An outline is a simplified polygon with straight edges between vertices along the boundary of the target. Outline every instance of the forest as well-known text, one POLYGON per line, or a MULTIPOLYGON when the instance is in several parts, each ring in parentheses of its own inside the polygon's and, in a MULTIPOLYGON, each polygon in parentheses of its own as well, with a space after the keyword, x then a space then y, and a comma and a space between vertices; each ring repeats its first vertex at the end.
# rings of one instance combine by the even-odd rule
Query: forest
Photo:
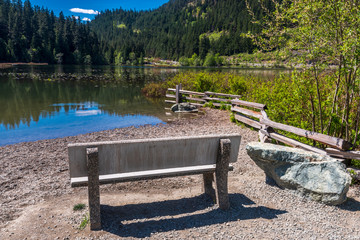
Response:
MULTIPOLYGON (((255 47, 250 39, 242 36, 243 33, 252 32, 258 32, 262 29, 253 24, 244 0, 228 0, 224 1, 208 0, 172 0, 159 8, 151 11, 136 11, 119 9, 103 12, 91 22, 91 26, 100 38, 103 52, 108 63, 123 64, 136 62, 141 56, 178 60, 182 57, 191 58, 195 53, 199 60, 204 60, 208 53, 226 56, 242 52, 251 53, 255 47)), ((257 17, 261 17, 263 10, 257 1, 252 1, 251 5, 257 17)), ((267 1, 266 7, 271 9, 271 1, 267 1)))
POLYGON ((24 4, 21 0, 9 1, 11 0, 0 0, 0 62, 41 62, 52 63, 75 64, 101 64, 105 63, 99 48, 100 46, 97 35, 91 29, 89 24, 85 24, 74 17, 65 17, 62 12, 56 17, 54 12, 37 6, 32 6, 29 0, 25 0, 24 4))
MULTIPOLYGON (((144 58, 157 58, 173 60, 182 60, 183 65, 204 65, 207 54, 214 57, 215 64, 219 64, 219 58, 215 59, 215 56, 227 56, 239 53, 251 53, 256 47, 251 40, 242 35, 249 32, 260 32, 262 28, 252 23, 251 17, 248 12, 245 0, 227 0, 223 1, 211 0, 172 0, 158 8, 153 10, 143 11, 116 9, 103 11, 90 23, 83 23, 74 17, 65 16, 62 12, 56 17, 52 11, 38 6, 32 6, 29 0, 24 1, 18 0, 0 0, 0 62, 39 62, 73 64, 129 64, 134 65, 143 64, 144 58)), ((262 17, 264 10, 257 1, 251 1, 250 5, 257 17, 262 17)), ((271 1, 265 1, 265 8, 272 9, 271 1)))

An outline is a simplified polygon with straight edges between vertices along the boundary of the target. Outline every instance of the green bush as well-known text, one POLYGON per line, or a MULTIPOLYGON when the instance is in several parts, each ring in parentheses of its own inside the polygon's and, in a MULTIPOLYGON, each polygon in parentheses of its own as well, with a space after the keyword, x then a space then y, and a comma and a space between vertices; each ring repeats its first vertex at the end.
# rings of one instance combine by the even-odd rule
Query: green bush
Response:
POLYGON ((85 209, 86 205, 82 203, 81 203, 74 205, 73 210, 75 211, 79 211, 85 209))

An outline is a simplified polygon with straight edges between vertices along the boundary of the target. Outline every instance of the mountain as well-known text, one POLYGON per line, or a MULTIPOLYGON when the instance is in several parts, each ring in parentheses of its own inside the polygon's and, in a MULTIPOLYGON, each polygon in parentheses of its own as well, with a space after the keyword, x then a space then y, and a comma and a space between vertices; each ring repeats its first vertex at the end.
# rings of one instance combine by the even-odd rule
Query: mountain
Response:
MULTIPOLYGON (((99 36, 103 53, 108 63, 116 63, 120 64, 132 62, 136 62, 143 57, 156 57, 176 60, 183 56, 190 57, 195 53, 204 59, 208 52, 223 55, 230 55, 243 52, 253 52, 254 46, 249 39, 241 37, 241 34, 250 31, 255 32, 260 30, 257 26, 252 24, 250 15, 248 13, 245 0, 171 0, 155 10, 143 11, 125 10, 121 9, 107 10, 98 15, 91 23, 91 29, 99 36)), ((257 1, 250 1, 250 4, 257 17, 261 17, 262 13, 260 5, 257 1)), ((270 1, 266 1, 266 6, 271 9, 270 1)))

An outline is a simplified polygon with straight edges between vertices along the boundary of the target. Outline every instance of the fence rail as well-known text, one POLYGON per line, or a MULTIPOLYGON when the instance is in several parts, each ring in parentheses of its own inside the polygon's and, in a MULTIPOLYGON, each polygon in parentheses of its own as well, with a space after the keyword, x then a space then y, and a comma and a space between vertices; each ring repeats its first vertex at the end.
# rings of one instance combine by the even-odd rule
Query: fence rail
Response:
POLYGON ((164 100, 168 103, 178 104, 185 101, 189 102, 194 105, 200 107, 207 103, 211 102, 215 106, 219 106, 224 105, 231 106, 231 110, 234 114, 236 120, 259 130, 259 137, 261 142, 267 142, 271 139, 281 142, 287 145, 299 148, 321 154, 344 159, 360 159, 360 151, 349 151, 352 145, 351 143, 343 139, 311 131, 306 130, 288 125, 271 121, 268 117, 266 112, 267 106, 263 104, 238 100, 242 96, 237 95, 211 92, 203 92, 205 93, 183 90, 181 84, 167 90, 170 92, 175 92, 175 94, 166 94, 167 98, 176 99, 174 100, 164 100), (307 138, 328 146, 325 150, 300 142, 276 132, 275 129, 291 133, 303 137, 307 138))

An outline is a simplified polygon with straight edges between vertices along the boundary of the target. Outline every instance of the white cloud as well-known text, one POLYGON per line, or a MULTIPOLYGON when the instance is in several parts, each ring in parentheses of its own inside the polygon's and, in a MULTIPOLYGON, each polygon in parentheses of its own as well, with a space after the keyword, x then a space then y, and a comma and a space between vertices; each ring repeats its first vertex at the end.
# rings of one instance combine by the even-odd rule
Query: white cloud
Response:
POLYGON ((81 20, 84 21, 91 21, 91 19, 85 17, 81 20))
POLYGON ((70 11, 76 13, 90 14, 94 14, 95 15, 99 14, 99 11, 94 10, 90 9, 73 8, 72 8, 71 7, 70 11))
POLYGON ((74 16, 75 19, 79 19, 79 16, 74 16))

